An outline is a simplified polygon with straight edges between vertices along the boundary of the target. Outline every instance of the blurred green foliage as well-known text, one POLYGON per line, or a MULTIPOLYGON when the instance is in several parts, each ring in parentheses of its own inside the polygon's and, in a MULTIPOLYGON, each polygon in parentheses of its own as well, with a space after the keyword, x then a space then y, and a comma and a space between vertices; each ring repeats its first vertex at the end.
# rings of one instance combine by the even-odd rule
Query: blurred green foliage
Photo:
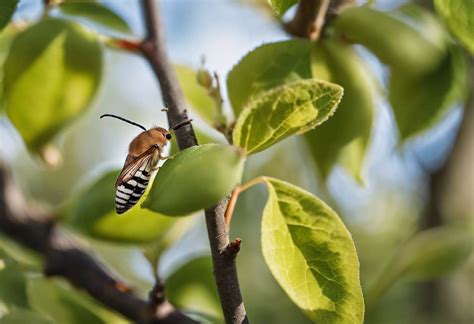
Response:
POLYGON ((2 98, 9 118, 20 133, 29 149, 39 151, 67 124, 82 114, 89 106, 94 95, 98 88, 101 77, 102 65, 102 48, 96 36, 88 32, 81 26, 64 20, 54 19, 45 19, 17 35, 12 42, 10 50, 4 64, 3 89, 3 94, 2 98))
POLYGON ((58 9, 64 14, 78 18, 82 18, 100 26, 111 29, 111 30, 127 34, 131 34, 131 30, 126 20, 112 10, 98 2, 92 2, 66 1, 58 6, 58 9))
POLYGON ((466 0, 435 0, 434 3, 437 11, 445 20, 449 28, 460 42, 474 55, 474 18, 472 14, 474 11, 474 2, 466 0))
POLYGON ((234 113, 237 117, 253 97, 259 96, 263 92, 276 87, 280 85, 311 77, 310 59, 311 43, 305 40, 291 40, 289 41, 279 42, 267 44, 261 46, 248 53, 229 73, 227 80, 228 92, 234 113))
POLYGON ((20 0, 6 0, 1 3, 0 21, 0 31, 2 31, 9 22, 14 13, 16 8, 19 1, 20 0))
MULTIPOLYGON (((237 260, 242 291, 250 319, 256 322, 287 323, 291 322, 358 323, 364 322, 364 291, 367 323, 423 322, 425 314, 417 314, 413 283, 449 275, 466 263, 472 254, 472 216, 469 210, 461 225, 451 224, 414 234, 419 207, 411 205, 416 198, 403 198, 399 188, 388 189, 379 183, 371 184, 377 193, 365 211, 367 222, 360 224, 329 195, 326 185, 338 163, 348 170, 357 182, 363 182, 378 100, 389 102, 402 142, 433 129, 458 104, 464 104, 468 92, 466 54, 455 42, 472 51, 474 9, 470 0, 435 1, 435 6, 456 39, 451 39, 442 23, 430 10, 411 4, 383 11, 372 5, 358 6, 352 3, 326 26, 322 38, 314 42, 297 39, 274 42, 257 47, 242 58, 227 75, 227 88, 211 93, 216 81, 207 74, 183 65, 174 65, 189 106, 206 124, 196 123, 199 143, 214 143, 177 152, 175 142, 171 149, 176 158, 166 161, 137 205, 123 215, 114 213, 114 183, 119 171, 111 168, 90 169, 100 150, 113 151, 110 142, 102 143, 102 133, 81 134, 84 124, 73 131, 68 125, 90 122, 86 114, 102 83, 103 55, 107 64, 121 54, 102 55, 113 34, 133 34, 133 26, 106 3, 67 1, 22 26, 11 24, 0 33, 1 101, 9 119, 30 151, 40 151, 51 142, 58 144, 68 163, 59 177, 39 164, 23 176, 23 181, 39 188, 56 210, 63 228, 90 246, 102 261, 144 296, 158 274, 166 273, 167 298, 177 307, 209 322, 223 322, 210 257, 197 251, 193 236, 197 215, 186 218, 170 217, 194 214, 226 197, 242 180, 265 175, 283 179, 266 177, 267 192, 258 186, 241 195, 234 215, 231 231, 244 236, 244 244, 237 260), (221 143, 212 127, 222 126, 223 119, 235 147, 221 143), (92 173, 96 176, 72 189, 73 178, 81 176, 81 181, 92 173), (318 191, 327 203, 295 185, 318 191), (384 64, 387 83, 375 77, 384 64), (322 177, 315 187, 314 173, 322 177), (227 92, 224 106, 218 99, 227 92), (226 121, 231 109, 235 119, 226 121)), ((61 280, 42 277, 40 258, 0 236, 0 322, 5 323, 121 323, 127 321, 61 280)), ((104 110, 127 109, 123 99, 130 95, 111 88, 104 110)), ((0 5, 0 31, 7 25, 18 2, 8 0, 0 5)), ((279 20, 298 1, 268 0, 279 20)), ((358 197, 346 197, 354 210, 362 208, 363 200, 358 197)), ((449 311, 441 310, 440 323, 451 320, 449 311)), ((474 318, 472 313, 463 317, 468 322, 474 318)), ((345 193, 343 184, 337 190, 345 193)))
POLYGON ((191 68, 183 65, 175 65, 175 67, 179 81, 184 93, 186 93, 186 98, 196 114, 211 126, 214 125, 216 118, 216 108, 212 99, 209 95, 206 89, 197 82, 197 72, 191 68))
POLYGON ((213 275, 212 260, 208 255, 204 257, 199 257, 184 264, 179 268, 169 277, 165 281, 168 293, 167 298, 175 305, 180 308, 193 312, 205 314, 212 317, 214 322, 223 322, 223 318, 220 309, 220 303, 213 275))
POLYGON ((371 133, 376 93, 378 89, 370 69, 356 52, 352 46, 345 45, 341 42, 327 39, 315 44, 312 54, 312 71, 313 77, 337 83, 344 88, 344 94, 336 114, 321 126, 305 135, 309 148, 323 179, 327 179, 334 165, 339 161, 346 167, 359 182, 363 182, 362 171, 365 156, 371 133))

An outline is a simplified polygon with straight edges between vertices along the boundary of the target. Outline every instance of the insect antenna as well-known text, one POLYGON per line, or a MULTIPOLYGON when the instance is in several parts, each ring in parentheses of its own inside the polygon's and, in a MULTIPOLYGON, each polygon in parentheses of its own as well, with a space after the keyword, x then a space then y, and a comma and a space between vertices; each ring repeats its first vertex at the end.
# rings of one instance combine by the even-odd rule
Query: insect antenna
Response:
POLYGON ((192 121, 192 119, 187 119, 183 121, 172 127, 170 128, 175 131, 183 126, 184 126, 191 123, 192 121))
POLYGON ((125 118, 112 114, 104 114, 100 116, 101 120, 103 117, 112 117, 128 123, 130 124, 138 127, 145 131, 147 131, 147 129, 143 126, 135 122, 129 120, 125 118))

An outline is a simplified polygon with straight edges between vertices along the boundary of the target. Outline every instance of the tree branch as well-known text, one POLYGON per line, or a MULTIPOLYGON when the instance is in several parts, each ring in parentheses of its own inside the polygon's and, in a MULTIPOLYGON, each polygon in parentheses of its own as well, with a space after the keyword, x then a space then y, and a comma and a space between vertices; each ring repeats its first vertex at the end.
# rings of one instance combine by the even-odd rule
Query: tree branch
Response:
POLYGON ((335 16, 346 6, 354 3, 354 0, 301 0, 297 6, 297 10, 292 20, 283 24, 283 28, 291 35, 297 37, 307 38, 311 40, 318 40, 323 29, 329 20, 335 16))
POLYGON ((106 272, 103 266, 82 249, 69 237, 65 235, 57 228, 53 216, 46 213, 28 208, 21 194, 12 181, 6 166, 0 161, 0 230, 18 242, 44 255, 44 271, 47 276, 61 276, 67 279, 76 286, 83 289, 100 302, 130 319, 139 323, 174 323, 189 324, 198 323, 178 311, 165 300, 154 308, 150 307, 150 303, 138 297, 123 283, 106 272))
MULTIPOLYGON (((235 254, 231 255, 226 250, 230 242, 226 228, 224 214, 229 200, 225 199, 211 209, 206 210, 206 221, 214 268, 214 273, 224 315, 226 323, 249 323, 240 291, 235 260, 235 254)), ((164 103, 168 109, 167 115, 170 126, 180 123, 188 119, 185 107, 185 100, 172 66, 167 57, 164 38, 158 9, 153 0, 142 0, 142 6, 146 24, 147 36, 141 46, 141 51, 151 66, 159 82, 164 103)), ((176 131, 177 144, 181 150, 198 144, 191 123, 176 131)))

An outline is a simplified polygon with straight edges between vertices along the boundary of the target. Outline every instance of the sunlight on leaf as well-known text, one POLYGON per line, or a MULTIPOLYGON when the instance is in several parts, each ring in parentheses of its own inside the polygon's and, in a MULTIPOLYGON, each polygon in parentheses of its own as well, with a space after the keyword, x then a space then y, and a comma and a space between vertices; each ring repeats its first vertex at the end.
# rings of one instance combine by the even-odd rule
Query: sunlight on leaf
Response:
POLYGON ((153 182, 149 195, 142 205, 151 210, 171 216, 185 216, 199 210, 209 208, 225 197, 240 183, 245 159, 240 149, 228 145, 206 144, 188 148, 178 153, 173 159, 169 159, 163 164, 153 182))
POLYGON ((282 16, 288 9, 300 1, 298 0, 267 0, 275 12, 278 16, 282 16))
POLYGON ((35 151, 39 150, 66 125, 76 119, 86 111, 98 88, 101 76, 102 62, 102 49, 95 35, 87 32, 78 25, 58 19, 46 19, 32 26, 16 36, 11 45, 10 51, 4 65, 3 98, 8 117, 20 133, 29 149, 35 151))
POLYGON ((229 97, 236 118, 246 105, 254 98, 258 96, 265 91, 278 86, 298 80, 311 78, 311 64, 310 60, 311 48, 311 42, 304 40, 290 40, 262 45, 249 53, 235 66, 229 74, 227 80, 227 85, 229 97))
POLYGON ((353 240, 345 226, 338 216, 330 207, 313 195, 291 184, 273 178, 265 178, 269 194, 267 203, 263 212, 261 240, 264 258, 274 277, 293 302, 312 320, 317 323, 362 323, 364 316, 364 303, 359 278, 359 263, 353 240))
POLYGON ((319 80, 302 80, 278 87, 266 92, 256 99, 249 103, 241 113, 236 123, 233 134, 233 142, 244 149, 249 154, 259 152, 293 134, 301 134, 317 126, 327 120, 335 111, 343 95, 343 88, 335 84, 319 80))

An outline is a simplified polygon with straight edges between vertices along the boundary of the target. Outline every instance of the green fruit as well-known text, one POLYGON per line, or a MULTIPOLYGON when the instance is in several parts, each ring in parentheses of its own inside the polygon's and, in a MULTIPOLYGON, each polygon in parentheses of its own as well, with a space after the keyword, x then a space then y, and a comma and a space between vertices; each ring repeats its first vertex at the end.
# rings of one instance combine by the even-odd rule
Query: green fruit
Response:
POLYGON ((149 194, 142 207, 171 216, 184 216, 199 210, 211 207, 226 196, 240 183, 245 159, 241 150, 232 146, 213 144, 208 144, 189 148, 180 152, 172 159, 167 160, 160 169, 153 183, 149 194))

